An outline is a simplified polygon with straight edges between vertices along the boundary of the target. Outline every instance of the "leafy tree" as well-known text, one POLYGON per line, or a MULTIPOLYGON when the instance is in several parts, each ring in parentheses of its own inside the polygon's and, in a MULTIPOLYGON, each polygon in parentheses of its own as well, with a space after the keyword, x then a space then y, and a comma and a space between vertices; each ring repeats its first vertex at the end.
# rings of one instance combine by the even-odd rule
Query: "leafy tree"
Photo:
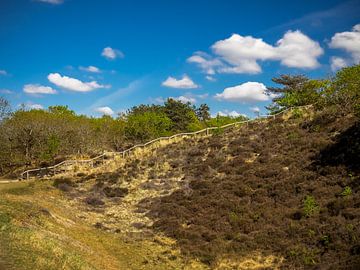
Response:
POLYGON ((169 131, 171 127, 171 121, 166 114, 156 112, 146 111, 142 113, 131 114, 127 116, 127 120, 125 130, 126 137, 132 140, 139 141, 143 141, 151 139, 162 136, 169 135, 169 131))
POLYGON ((10 103, 4 98, 2 97, 0 97, 0 122, 5 118, 9 116, 11 111, 10 103))
POLYGON ((272 113, 276 113, 281 111, 290 107, 307 105, 312 104, 316 102, 320 99, 322 93, 328 84, 328 80, 311 80, 303 75, 282 75, 277 78, 273 78, 272 81, 278 84, 282 85, 282 87, 267 87, 267 94, 273 97, 273 103, 266 108, 272 113))
POLYGON ((138 114, 146 112, 155 112, 159 113, 164 112, 164 107, 160 105, 156 105, 152 104, 153 105, 148 105, 140 104, 140 105, 132 107, 127 113, 129 115, 134 114, 138 114))
POLYGON ((56 105, 58 106, 49 106, 48 111, 49 109, 49 112, 54 114, 61 115, 75 116, 75 112, 74 111, 69 109, 68 106, 56 105))
POLYGON ((209 106, 206 104, 201 104, 196 110, 196 114, 199 120, 204 122, 210 119, 211 118, 210 115, 210 111, 209 113, 210 109, 209 106))
POLYGON ((332 80, 330 84, 325 93, 326 103, 328 105, 333 105, 337 104, 342 111, 355 111, 356 114, 360 115, 360 65, 356 65, 344 68, 338 71, 335 76, 332 80))
POLYGON ((199 124, 197 120, 196 114, 194 109, 189 102, 185 104, 186 103, 169 98, 164 104, 164 111, 169 118, 172 122, 172 130, 176 132, 183 131, 191 130, 194 125, 196 126, 199 124))

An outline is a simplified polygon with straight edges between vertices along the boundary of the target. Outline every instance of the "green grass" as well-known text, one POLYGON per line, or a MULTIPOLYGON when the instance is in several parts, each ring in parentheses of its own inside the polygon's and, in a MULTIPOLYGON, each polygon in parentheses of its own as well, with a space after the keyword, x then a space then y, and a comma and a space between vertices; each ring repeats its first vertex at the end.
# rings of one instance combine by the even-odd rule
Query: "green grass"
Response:
POLYGON ((66 269, 182 269, 185 264, 178 252, 168 245, 164 245, 150 240, 133 241, 125 240, 122 235, 111 233, 97 229, 76 218, 76 214, 81 214, 77 208, 70 208, 61 192, 53 187, 52 182, 45 182, 15 183, 0 185, 0 269, 5 264, 7 269, 25 270, 36 269, 41 270, 66 269), (167 261, 163 254, 171 252, 177 259, 167 261))

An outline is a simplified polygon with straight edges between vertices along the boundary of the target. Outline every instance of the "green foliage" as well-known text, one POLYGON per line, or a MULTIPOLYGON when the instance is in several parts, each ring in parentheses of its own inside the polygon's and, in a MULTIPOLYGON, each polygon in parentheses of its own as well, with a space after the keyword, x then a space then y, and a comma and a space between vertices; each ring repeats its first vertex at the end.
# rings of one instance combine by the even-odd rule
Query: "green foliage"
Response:
POLYGON ((198 121, 196 116, 195 109, 192 107, 190 103, 185 104, 180 101, 175 100, 171 98, 169 98, 164 104, 164 111, 167 116, 172 122, 172 131, 176 132, 183 131, 187 131, 189 127, 191 127, 194 122, 198 121))
POLYGON ((141 113, 132 114, 127 117, 127 124, 125 130, 126 136, 131 138, 135 138, 137 140, 143 141, 155 138, 157 137, 169 135, 169 131, 172 125, 171 120, 165 114, 161 112, 150 111, 146 111, 141 113))
POLYGON ((196 111, 196 115, 200 121, 207 121, 211 118, 210 115, 210 111, 209 113, 210 109, 209 106, 206 104, 201 104, 197 110, 196 111))
POLYGON ((271 79, 276 83, 282 85, 282 87, 269 87, 266 92, 270 95, 274 95, 273 102, 267 109, 272 113, 276 113, 280 111, 291 107, 307 105, 312 104, 318 102, 324 90, 327 86, 329 82, 326 80, 311 80, 306 77, 302 75, 281 75, 280 77, 271 79))
POLYGON ((222 116, 218 114, 215 118, 212 118, 210 119, 206 122, 207 126, 212 127, 219 127, 228 124, 236 122, 239 122, 248 120, 248 118, 244 116, 233 117, 227 116, 222 116))
POLYGON ((327 90, 325 94, 326 105, 342 105, 338 108, 343 111, 354 111, 360 117, 360 65, 355 65, 353 66, 344 68, 338 71, 335 76, 332 80, 330 86, 327 90))
POLYGON ((303 210, 306 217, 309 217, 318 212, 319 208, 314 197, 309 195, 307 195, 304 200, 303 205, 303 210))
POLYGON ((60 143, 61 145, 60 139, 55 135, 50 135, 48 139, 47 140, 46 149, 42 156, 43 159, 48 160, 52 159, 58 152, 60 148, 60 143))
POLYGON ((351 187, 347 186, 346 186, 342 192, 339 194, 342 196, 347 197, 351 195, 352 195, 352 191, 351 187))

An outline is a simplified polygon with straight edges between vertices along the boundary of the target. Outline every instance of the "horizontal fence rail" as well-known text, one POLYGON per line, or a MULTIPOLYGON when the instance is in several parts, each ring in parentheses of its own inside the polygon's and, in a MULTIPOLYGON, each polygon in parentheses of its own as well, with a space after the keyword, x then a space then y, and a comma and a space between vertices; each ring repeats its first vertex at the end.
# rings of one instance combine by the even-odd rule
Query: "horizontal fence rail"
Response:
POLYGON ((198 131, 192 132, 188 132, 175 134, 171 136, 165 137, 160 137, 152 140, 143 144, 138 144, 131 147, 125 150, 118 152, 115 151, 111 152, 106 152, 90 159, 78 160, 66 160, 52 166, 32 169, 27 170, 21 173, 20 176, 21 179, 29 179, 32 173, 38 172, 39 173, 43 172, 49 174, 49 172, 56 174, 57 168, 64 166, 68 166, 82 164, 86 163, 91 164, 99 160, 107 158, 111 156, 121 155, 124 159, 126 153, 129 153, 135 149, 145 147, 162 140, 169 140, 177 137, 188 136, 196 135, 202 133, 206 133, 206 135, 209 135, 211 130, 225 129, 226 128, 242 124, 247 124, 251 122, 255 122, 264 119, 271 118, 275 119, 277 116, 294 109, 311 107, 313 104, 303 106, 291 107, 281 111, 275 114, 265 115, 260 115, 256 118, 243 121, 235 122, 221 126, 217 127, 209 127, 198 131))

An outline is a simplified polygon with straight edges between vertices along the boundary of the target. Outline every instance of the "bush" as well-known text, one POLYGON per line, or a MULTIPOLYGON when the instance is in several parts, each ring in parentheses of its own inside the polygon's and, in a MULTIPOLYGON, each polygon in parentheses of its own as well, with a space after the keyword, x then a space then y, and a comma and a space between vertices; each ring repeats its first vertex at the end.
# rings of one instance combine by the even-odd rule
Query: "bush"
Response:
POLYGON ((351 195, 352 193, 352 189, 348 186, 346 186, 342 192, 341 191, 340 195, 346 197, 351 195))
POLYGON ((84 200, 84 202, 88 204, 94 206, 98 206, 103 205, 106 203, 104 202, 99 198, 93 195, 91 195, 87 197, 84 200))
POLYGON ((304 200, 304 204, 303 207, 304 213, 306 217, 310 217, 311 216, 317 212, 318 212, 319 208, 314 197, 309 195, 307 195, 304 200))

